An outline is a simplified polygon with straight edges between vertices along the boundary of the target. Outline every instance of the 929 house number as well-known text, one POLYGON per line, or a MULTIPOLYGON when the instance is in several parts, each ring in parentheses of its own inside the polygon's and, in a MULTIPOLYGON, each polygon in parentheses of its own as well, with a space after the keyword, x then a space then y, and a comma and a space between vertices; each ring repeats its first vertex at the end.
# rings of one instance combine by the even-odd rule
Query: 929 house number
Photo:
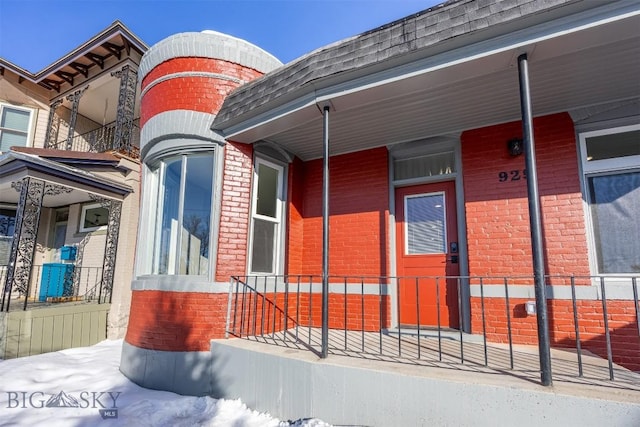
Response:
POLYGON ((518 181, 522 179, 527 179, 527 173, 526 169, 522 169, 524 170, 520 170, 500 171, 498 174, 498 178, 499 182, 503 182, 518 181))

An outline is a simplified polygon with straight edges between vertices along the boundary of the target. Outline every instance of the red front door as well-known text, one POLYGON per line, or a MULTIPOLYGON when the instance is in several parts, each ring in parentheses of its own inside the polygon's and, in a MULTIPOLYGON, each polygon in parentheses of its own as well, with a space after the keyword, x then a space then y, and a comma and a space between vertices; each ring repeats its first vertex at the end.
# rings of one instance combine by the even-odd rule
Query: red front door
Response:
POLYGON ((449 276, 459 276, 456 210, 455 183, 453 181, 397 188, 395 192, 396 216, 396 245, 398 276, 398 308, 400 325, 432 327, 436 326, 457 328, 459 324, 457 279, 449 276))

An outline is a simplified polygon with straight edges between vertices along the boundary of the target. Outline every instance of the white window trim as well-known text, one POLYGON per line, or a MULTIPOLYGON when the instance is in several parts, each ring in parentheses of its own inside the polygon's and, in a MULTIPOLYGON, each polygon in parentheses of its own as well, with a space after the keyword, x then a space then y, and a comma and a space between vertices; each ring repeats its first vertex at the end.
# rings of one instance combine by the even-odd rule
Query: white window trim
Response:
MULTIPOLYGON (((607 135, 632 131, 636 130, 640 130, 640 124, 633 124, 624 126, 610 127, 592 131, 582 132, 578 133, 581 170, 581 174, 580 178, 583 195, 583 202, 585 217, 590 269, 593 276, 619 276, 620 279, 607 280, 607 283, 622 283, 627 284, 630 279, 623 279, 624 276, 634 276, 634 273, 622 274, 609 274, 600 272, 598 264, 598 253, 594 231, 594 226, 591 211, 591 198, 589 187, 588 178, 600 175, 610 175, 640 170, 640 156, 630 156, 591 161, 587 160, 586 140, 591 137, 607 135)), ((596 286, 601 284, 595 277, 592 284, 596 286)))
POLYGON ((282 261, 282 248, 284 239, 284 223, 283 219, 284 205, 286 204, 285 195, 284 177, 286 169, 283 165, 267 160, 263 157, 255 157, 254 163, 251 202, 251 208, 250 229, 248 247, 247 270, 249 275, 267 276, 281 274, 283 262, 282 261), (254 227, 254 219, 258 219, 278 224, 274 234, 276 242, 275 243, 273 265, 273 271, 269 273, 261 272, 256 272, 252 271, 254 227), (256 203, 258 180, 258 165, 263 164, 274 169, 278 170, 278 192, 277 196, 280 201, 276 206, 276 218, 260 215, 256 213, 257 203, 256 203))
MULTIPOLYGON (((210 244, 209 249, 209 261, 208 272, 202 275, 196 274, 178 274, 181 259, 182 233, 177 233, 175 244, 171 245, 172 249, 168 258, 167 273, 159 273, 159 267, 161 246, 155 241, 160 235, 162 227, 161 215, 164 209, 164 186, 167 163, 174 159, 180 159, 181 164, 180 171, 180 181, 177 224, 182 224, 183 220, 186 186, 186 176, 188 159, 199 155, 213 156, 212 193, 210 209, 209 242, 212 242, 217 235, 212 224, 218 224, 215 209, 218 198, 216 185, 219 178, 216 171, 219 169, 218 150, 203 150, 201 151, 187 151, 163 157, 151 166, 147 166, 146 171, 147 182, 144 188, 148 194, 146 204, 153 217, 149 224, 145 228, 152 238, 146 245, 147 250, 146 259, 140 261, 138 274, 150 274, 156 276, 166 276, 179 277, 191 279, 204 277, 208 280, 214 278, 217 259, 217 242, 215 247, 210 244)), ((139 243, 139 250, 143 250, 142 243, 139 243)))
MULTIPOLYGON (((7 108, 24 111, 29 113, 29 121, 27 127, 27 131, 26 142, 25 147, 32 147, 33 145, 34 126, 35 116, 35 110, 32 108, 22 106, 18 106, 11 104, 0 102, 0 118, 4 109, 7 108)), ((0 125, 0 133, 6 129, 14 132, 17 130, 13 129, 5 128, 0 125)))
POLYGON ((590 161, 587 160, 587 150, 586 143, 588 138, 599 136, 608 135, 638 130, 640 130, 640 124, 624 126, 580 133, 579 135, 580 145, 581 160, 583 168, 583 174, 587 175, 599 172, 605 172, 620 171, 626 169, 638 168, 640 164, 640 155, 590 161))
MULTIPOLYGON (((93 227, 84 227, 84 223, 86 218, 86 214, 88 210, 102 207, 100 203, 94 203, 92 204, 87 204, 82 206, 81 210, 81 214, 79 228, 79 232, 83 233, 95 231, 100 230, 107 230, 108 225, 99 226, 93 227)), ((108 223, 108 217, 107 220, 108 223)))

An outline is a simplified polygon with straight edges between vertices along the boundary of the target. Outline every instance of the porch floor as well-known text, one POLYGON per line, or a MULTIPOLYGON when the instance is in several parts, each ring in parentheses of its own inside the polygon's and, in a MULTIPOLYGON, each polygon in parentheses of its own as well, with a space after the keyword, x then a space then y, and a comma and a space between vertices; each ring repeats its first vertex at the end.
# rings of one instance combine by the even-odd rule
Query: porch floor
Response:
MULTIPOLYGON (((87 300, 81 297, 61 297, 59 298, 50 298, 46 301, 40 301, 36 299, 29 299, 27 302, 27 311, 40 309, 44 308, 63 307, 75 306, 76 305, 98 304, 98 300, 87 300)), ((9 305, 9 312, 24 311, 25 298, 11 298, 9 305)), ((4 308, 6 312, 7 301, 6 300, 4 308)))
MULTIPOLYGON (((513 345, 513 369, 510 362, 510 350, 507 344, 486 343, 486 365, 485 362, 485 347, 481 336, 463 334, 462 345, 459 332, 443 331, 439 339, 437 331, 421 331, 420 336, 413 330, 389 331, 384 333, 338 330, 333 328, 329 333, 329 354, 371 360, 440 368, 479 373, 509 375, 536 383, 540 381, 538 346, 513 345)), ((617 365, 613 365, 614 381, 610 380, 608 360, 582 349, 583 375, 579 376, 578 356, 574 349, 556 349, 551 350, 553 383, 570 383, 640 391, 640 374, 617 365)), ((245 339, 284 347, 307 350, 319 355, 321 346, 321 328, 300 327, 267 335, 242 337, 245 339)))

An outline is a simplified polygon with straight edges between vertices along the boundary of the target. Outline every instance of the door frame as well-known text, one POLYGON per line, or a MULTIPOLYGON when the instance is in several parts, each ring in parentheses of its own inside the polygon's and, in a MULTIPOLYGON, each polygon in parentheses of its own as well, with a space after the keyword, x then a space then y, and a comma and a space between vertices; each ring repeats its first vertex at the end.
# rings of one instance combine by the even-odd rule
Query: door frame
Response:
MULTIPOLYGON (((422 140, 388 146, 389 198, 389 261, 391 276, 396 278, 398 273, 397 262, 395 192, 396 188, 447 181, 454 181, 455 185, 456 211, 457 222, 460 276, 469 276, 465 205, 460 136, 456 135, 431 138, 422 140), (432 176, 400 180, 394 180, 394 161, 453 151, 456 169, 449 173, 432 176)), ((470 295, 468 281, 462 280, 460 292, 460 304, 459 309, 462 315, 462 323, 461 327, 464 332, 470 332, 470 295)), ((397 309, 398 297, 395 284, 391 285, 388 291, 391 301, 391 328, 399 327, 399 321, 397 309)))

